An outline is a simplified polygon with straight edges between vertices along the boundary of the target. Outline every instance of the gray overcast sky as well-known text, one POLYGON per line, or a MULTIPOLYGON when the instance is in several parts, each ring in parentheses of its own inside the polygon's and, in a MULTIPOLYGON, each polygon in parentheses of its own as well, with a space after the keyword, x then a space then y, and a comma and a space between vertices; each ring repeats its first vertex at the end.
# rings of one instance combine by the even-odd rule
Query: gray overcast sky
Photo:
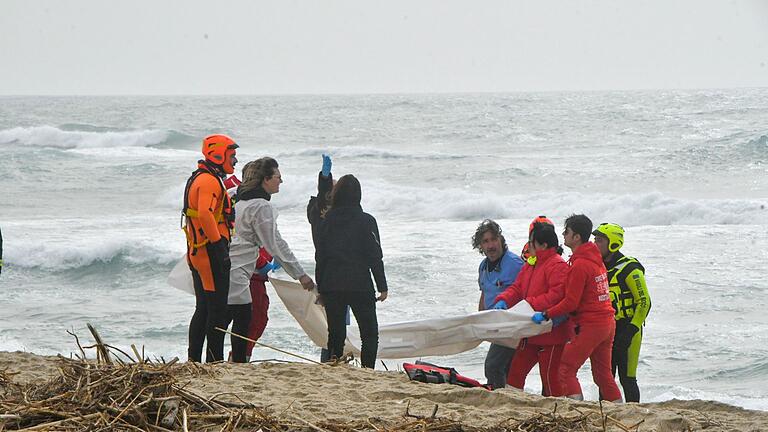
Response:
POLYGON ((579 1, 575 0, 489 1, 412 0, 404 1, 143 1, 1 0, 0 5, 0 94, 231 94, 457 92, 672 88, 768 87, 768 1, 579 1))

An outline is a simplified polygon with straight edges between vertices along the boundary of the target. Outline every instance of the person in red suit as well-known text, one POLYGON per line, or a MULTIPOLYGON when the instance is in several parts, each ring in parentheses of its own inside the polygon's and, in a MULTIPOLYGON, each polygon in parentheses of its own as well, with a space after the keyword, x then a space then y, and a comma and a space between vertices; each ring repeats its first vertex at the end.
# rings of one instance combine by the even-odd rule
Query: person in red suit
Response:
MULTIPOLYGON (((515 282, 495 298, 494 309, 506 309, 524 300, 536 310, 545 310, 561 301, 564 295, 564 288, 569 268, 561 256, 562 252, 554 227, 551 223, 534 222, 530 231, 528 252, 529 256, 515 282)), ((566 342, 573 337, 573 323, 564 316, 562 320, 555 320, 561 323, 550 332, 521 340, 513 357, 507 378, 507 385, 523 390, 527 375, 538 362, 544 396, 553 396, 561 393, 559 374, 560 359, 566 342)))
POLYGON ((577 333, 574 339, 564 347, 559 370, 559 375, 562 387, 560 393, 554 396, 566 396, 573 399, 583 400, 583 393, 577 377, 578 370, 589 358, 593 379, 599 389, 601 398, 609 401, 622 402, 622 397, 611 371, 611 359, 613 340, 615 332, 614 313, 609 292, 607 272, 598 247, 589 240, 594 225, 586 215, 572 215, 566 219, 563 235, 565 245, 571 249, 573 253, 569 260, 570 267, 565 285, 565 296, 559 303, 533 315, 532 320, 537 323, 565 314, 570 314, 577 327, 577 333))

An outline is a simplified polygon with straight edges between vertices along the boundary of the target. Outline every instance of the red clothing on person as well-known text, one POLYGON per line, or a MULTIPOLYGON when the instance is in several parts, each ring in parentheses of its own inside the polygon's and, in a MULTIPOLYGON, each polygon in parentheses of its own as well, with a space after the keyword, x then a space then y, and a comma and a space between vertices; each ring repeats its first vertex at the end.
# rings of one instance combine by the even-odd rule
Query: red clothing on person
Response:
POLYGON ((556 317, 570 312, 577 324, 586 323, 613 323, 614 312, 610 298, 607 272, 600 253, 596 245, 590 241, 578 247, 569 260, 570 268, 565 285, 565 297, 556 305, 545 310, 548 317, 556 317))
MULTIPOLYGON (((265 284, 268 279, 267 275, 261 275, 257 270, 251 277, 249 286, 252 299, 252 313, 248 331, 248 338, 254 340, 258 340, 265 330, 268 320, 269 297, 266 292, 266 288, 265 284)), ((259 248, 259 256, 256 263, 256 268, 258 269, 271 262, 273 258, 264 248, 259 248)), ((246 348, 246 354, 249 358, 255 345, 253 342, 248 342, 246 348)))
MULTIPOLYGON (((496 297, 496 302, 504 300, 509 308, 523 300, 530 304, 534 310, 541 311, 553 306, 562 300, 564 295, 564 286, 570 269, 561 256, 557 254, 555 248, 537 251, 536 265, 525 264, 513 284, 509 286, 506 290, 496 297)), ((537 345, 550 345, 566 343, 573 335, 574 324, 569 320, 557 327, 551 332, 528 338, 528 342, 537 345)))
MULTIPOLYGON (((520 389, 524 388, 526 377, 536 363, 538 362, 545 396, 551 396, 561 393, 559 373, 560 359, 564 345, 573 335, 574 326, 571 320, 567 320, 550 332, 524 339, 518 345, 508 372, 507 383, 513 387, 520 389)), ((523 300, 527 302, 536 310, 543 310, 556 304, 562 300, 564 295, 564 285, 570 268, 554 248, 536 251, 536 261, 534 265, 525 264, 514 283, 496 297, 496 301, 504 300, 510 307, 523 300)))
POLYGON ((242 183, 241 182, 235 175, 232 175, 225 179, 223 182, 224 185, 226 190, 228 190, 238 186, 242 183))
POLYGON ((525 381, 528 374, 538 362, 544 396, 553 396, 563 393, 562 385, 559 373, 561 363, 561 359, 565 344, 547 345, 538 345, 528 343, 524 340, 521 341, 516 350, 509 369, 507 380, 507 384, 515 388, 523 389, 525 385, 525 381))
POLYGON ((598 387, 603 400, 615 401, 621 400, 622 396, 613 376, 611 365, 612 348, 615 329, 615 325, 608 325, 587 323, 579 325, 579 333, 572 342, 566 344, 560 360, 559 376, 561 387, 561 392, 555 396, 566 396, 583 394, 576 374, 581 367, 589 358, 591 366, 593 380, 598 387))
POLYGON ((602 398, 608 400, 621 400, 621 394, 613 377, 611 366, 611 351, 615 332, 614 313, 610 299, 607 272, 598 249, 594 243, 588 242, 578 247, 569 260, 570 268, 565 286, 565 297, 556 305, 546 310, 547 316, 554 317, 570 312, 579 327, 579 332, 571 342, 565 346, 561 359, 559 374, 562 391, 554 396, 565 396, 582 395, 577 376, 578 370, 589 357, 594 381, 598 386, 602 398))

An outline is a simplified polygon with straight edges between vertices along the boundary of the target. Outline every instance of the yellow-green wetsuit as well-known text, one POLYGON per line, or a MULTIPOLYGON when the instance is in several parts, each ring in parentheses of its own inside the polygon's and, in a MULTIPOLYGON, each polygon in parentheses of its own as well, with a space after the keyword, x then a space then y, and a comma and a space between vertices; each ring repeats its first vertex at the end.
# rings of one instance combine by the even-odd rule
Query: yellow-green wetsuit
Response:
POLYGON ((618 371, 626 402, 639 402, 639 389, 637 384, 636 375, 642 338, 642 329, 646 318, 651 307, 651 301, 645 280, 644 267, 634 258, 626 256, 616 251, 606 265, 608 272, 611 299, 615 313, 616 331, 612 355, 612 367, 614 375, 618 371))

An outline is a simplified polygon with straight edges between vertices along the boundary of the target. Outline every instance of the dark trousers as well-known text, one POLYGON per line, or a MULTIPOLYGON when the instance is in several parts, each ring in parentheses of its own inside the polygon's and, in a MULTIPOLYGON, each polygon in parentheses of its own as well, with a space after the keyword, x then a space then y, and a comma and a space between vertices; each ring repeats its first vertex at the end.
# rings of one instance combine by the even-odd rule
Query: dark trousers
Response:
POLYGON ((363 367, 374 369, 378 347, 378 325, 376 313, 376 299, 373 291, 342 291, 338 292, 326 292, 321 295, 325 306, 328 325, 328 342, 327 347, 331 358, 341 358, 344 354, 343 350, 346 337, 346 311, 348 305, 351 309, 359 326, 362 346, 361 351, 361 363, 363 367))
POLYGON ((515 349, 492 343, 487 354, 484 365, 484 371, 489 385, 494 389, 504 388, 507 382, 507 378, 511 362, 515 353, 515 349))
MULTIPOLYGON (((321 350, 320 361, 323 362, 327 362, 331 359, 330 352, 325 346, 321 350)), ((345 324, 348 325, 350 324, 350 310, 348 306, 347 308, 345 318, 345 324)))
MULTIPOLYGON (((252 304, 228 305, 227 327, 232 322, 232 333, 243 336, 248 337, 249 328, 252 316, 252 304)), ((232 335, 230 338, 232 350, 232 356, 231 361, 235 363, 247 363, 247 353, 248 341, 236 336, 232 335)))
POLYGON ((207 343, 206 362, 212 362, 224 360, 223 353, 224 333, 214 328, 227 328, 227 305, 229 286, 229 267, 222 271, 215 270, 212 272, 216 289, 215 291, 204 291, 199 273, 191 267, 196 298, 195 311, 191 319, 189 327, 189 339, 188 356, 190 361, 201 362, 204 341, 207 343))

